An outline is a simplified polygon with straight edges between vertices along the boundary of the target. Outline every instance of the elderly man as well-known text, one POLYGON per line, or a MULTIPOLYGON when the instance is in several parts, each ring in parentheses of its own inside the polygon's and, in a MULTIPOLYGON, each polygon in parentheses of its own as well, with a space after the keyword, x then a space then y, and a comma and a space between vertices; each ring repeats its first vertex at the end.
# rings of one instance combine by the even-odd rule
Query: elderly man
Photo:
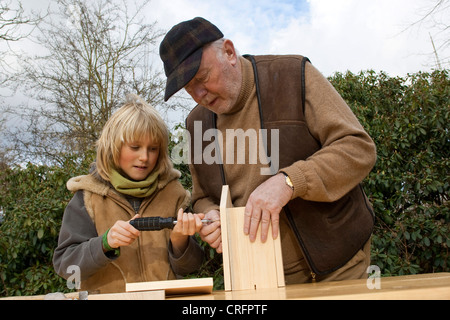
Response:
MULTIPOLYGON (((198 104, 185 121, 193 142, 199 139, 204 143, 200 148, 191 146, 191 170, 193 182, 193 207, 196 212, 205 212, 208 219, 218 220, 221 186, 229 184, 233 205, 245 207, 244 231, 253 242, 260 227, 262 242, 270 236, 281 238, 286 284, 360 278, 367 277, 366 270, 370 263, 370 239, 374 222, 373 211, 360 184, 374 166, 376 159, 375 145, 348 106, 323 75, 314 68, 307 58, 300 56, 240 56, 233 43, 214 25, 201 17, 177 24, 167 34, 160 45, 160 56, 164 63, 167 79, 165 101, 183 87, 198 104), (225 134, 229 130, 238 130, 242 133, 255 132, 264 156, 253 162, 252 148, 236 147, 236 135, 225 134), (209 129, 215 129, 215 161, 198 161, 198 154, 211 147, 203 137, 209 129), (245 161, 233 161, 246 151, 245 161), (271 226, 272 234, 268 235, 271 226)), ((201 238, 221 253, 220 222, 202 227, 201 238)))

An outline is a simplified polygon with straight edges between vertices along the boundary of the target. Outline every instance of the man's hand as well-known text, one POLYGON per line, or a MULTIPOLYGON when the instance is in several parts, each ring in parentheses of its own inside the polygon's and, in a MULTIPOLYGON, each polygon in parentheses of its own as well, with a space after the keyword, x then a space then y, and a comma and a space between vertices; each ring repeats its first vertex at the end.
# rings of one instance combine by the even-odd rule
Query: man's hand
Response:
POLYGON ((220 224, 220 212, 216 210, 212 210, 205 214, 205 219, 213 221, 211 224, 203 226, 199 233, 202 240, 208 243, 212 248, 216 249, 217 253, 222 253, 221 231, 220 224))
POLYGON ((267 180, 255 189, 250 196, 245 207, 244 226, 244 233, 249 236, 251 242, 255 241, 259 225, 261 222, 261 241, 264 243, 267 239, 270 222, 272 225, 272 235, 275 240, 278 236, 279 230, 279 216, 282 208, 288 203, 292 196, 293 191, 285 182, 285 177, 281 172, 267 180))

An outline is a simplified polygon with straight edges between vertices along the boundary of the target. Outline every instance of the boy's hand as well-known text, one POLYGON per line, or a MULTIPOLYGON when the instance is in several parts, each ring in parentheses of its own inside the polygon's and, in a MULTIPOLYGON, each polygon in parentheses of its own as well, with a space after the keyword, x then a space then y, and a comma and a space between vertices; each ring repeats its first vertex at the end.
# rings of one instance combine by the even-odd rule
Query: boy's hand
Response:
MULTIPOLYGON (((132 244, 140 235, 140 231, 136 229, 127 221, 123 221, 119 220, 111 227, 107 235, 107 240, 110 247, 114 249, 121 247, 128 246, 132 244)), ((139 215, 135 215, 131 220, 141 217, 139 215)))
POLYGON ((177 222, 173 229, 172 234, 174 233, 180 236, 190 236, 195 234, 195 233, 199 232, 203 225, 201 220, 205 217, 203 213, 195 214, 184 212, 183 209, 179 209, 177 217, 177 222))
POLYGON ((172 231, 170 239, 171 241, 174 255, 177 257, 181 256, 185 251, 188 245, 188 238, 201 230, 203 225, 201 220, 205 217, 203 213, 196 214, 188 213, 184 212, 183 209, 179 209, 177 217, 177 222, 172 231))

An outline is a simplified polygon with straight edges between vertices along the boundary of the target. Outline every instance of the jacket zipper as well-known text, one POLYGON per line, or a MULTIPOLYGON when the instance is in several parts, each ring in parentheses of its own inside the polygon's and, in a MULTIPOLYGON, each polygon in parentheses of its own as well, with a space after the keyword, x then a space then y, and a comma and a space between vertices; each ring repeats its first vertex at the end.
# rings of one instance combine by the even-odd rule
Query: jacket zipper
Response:
POLYGON ((311 266, 312 265, 310 261, 311 259, 306 249, 301 238, 298 230, 295 226, 292 215, 288 206, 287 204, 283 209, 285 213, 289 223, 295 235, 301 251, 310 270, 311 280, 312 283, 316 282, 316 277, 317 275, 311 266))

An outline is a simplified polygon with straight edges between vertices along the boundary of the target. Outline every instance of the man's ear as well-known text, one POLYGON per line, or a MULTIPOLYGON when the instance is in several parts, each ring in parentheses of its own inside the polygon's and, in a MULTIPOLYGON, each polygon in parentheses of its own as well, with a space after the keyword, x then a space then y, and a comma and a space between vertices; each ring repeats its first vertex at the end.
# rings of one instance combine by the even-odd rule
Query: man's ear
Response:
POLYGON ((232 41, 228 39, 227 38, 224 42, 223 47, 224 53, 228 61, 234 66, 237 64, 238 56, 237 58, 237 53, 235 49, 234 45, 232 41))

